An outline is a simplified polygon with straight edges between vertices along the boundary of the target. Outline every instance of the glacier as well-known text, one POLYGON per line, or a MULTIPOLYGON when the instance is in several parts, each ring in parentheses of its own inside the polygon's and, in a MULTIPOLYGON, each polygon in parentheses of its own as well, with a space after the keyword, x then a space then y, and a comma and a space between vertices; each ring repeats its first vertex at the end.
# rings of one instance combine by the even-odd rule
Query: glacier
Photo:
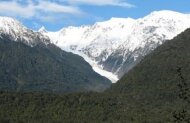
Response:
POLYGON ((142 58, 153 50, 158 46, 164 43, 165 41, 173 38, 186 29, 190 27, 190 14, 185 14, 168 10, 163 10, 159 11, 155 11, 146 16, 142 18, 137 19, 127 18, 114 18, 114 17, 109 20, 102 22, 97 22, 92 25, 83 25, 78 27, 68 26, 70 27, 65 27, 58 31, 54 32, 46 31, 44 27, 38 31, 41 32, 45 35, 50 36, 51 42, 66 51, 74 53, 80 55, 85 59, 89 58, 86 61, 90 63, 96 72, 111 79, 114 83, 120 78, 127 72, 140 62, 142 58))
POLYGON ((92 25, 84 25, 76 27, 72 26, 66 27, 54 32, 45 30, 45 27, 40 28, 38 32, 27 28, 15 19, 7 17, 0 17, 0 34, 6 34, 15 41, 21 41, 30 46, 34 46, 42 42, 46 44, 52 43, 59 47, 63 50, 69 52, 82 56, 92 67, 97 73, 110 79, 114 83, 141 61, 141 59, 152 51, 157 47, 163 44, 166 40, 170 40, 188 28, 190 28, 190 14, 186 14, 168 10, 163 10, 159 11, 155 11, 151 13, 144 17, 136 19, 130 18, 118 18, 114 17, 106 21, 101 22, 97 22, 92 25), (37 42, 40 40, 41 42, 37 42))

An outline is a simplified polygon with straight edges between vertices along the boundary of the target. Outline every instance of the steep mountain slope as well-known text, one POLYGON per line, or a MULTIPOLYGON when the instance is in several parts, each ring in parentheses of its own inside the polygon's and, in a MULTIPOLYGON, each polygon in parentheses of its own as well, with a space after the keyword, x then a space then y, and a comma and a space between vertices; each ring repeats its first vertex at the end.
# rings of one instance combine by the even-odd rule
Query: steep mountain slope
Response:
POLYGON ((48 94, 30 93, 26 93, 22 94, 20 93, 0 92, 0 108, 1 106, 0 115, 0 122, 11 122, 18 123, 22 122, 37 123, 45 122, 49 123, 56 122, 60 123, 64 122, 69 123, 109 123, 174 123, 189 123, 190 119, 190 77, 189 70, 190 72, 190 28, 184 32, 172 40, 166 42, 144 58, 143 58, 141 62, 126 74, 119 82, 115 84, 107 91, 103 93, 88 93, 64 95, 61 96, 48 94))
POLYGON ((17 21, 13 19, 9 18, 5 18, 1 17, 0 20, 1 25, 0 28, 1 32, 0 33, 0 90, 27 91, 36 91, 59 92, 69 92, 92 91, 102 91, 109 87, 111 83, 109 80, 93 71, 92 67, 81 57, 77 55, 63 51, 61 49, 50 43, 50 41, 48 37, 41 34, 42 33, 32 31, 23 26, 17 21))
MULTIPOLYGON (((102 61, 105 61, 112 51, 118 47, 126 38, 128 31, 131 27, 131 26, 134 21, 133 19, 129 18, 125 19, 119 18, 112 18, 112 19, 106 22, 99 22, 91 26, 72 27, 64 28, 57 32, 49 32, 44 30, 43 28, 38 31, 40 31, 44 34, 50 37, 51 41, 56 45, 62 49, 69 52, 73 52, 74 53, 82 56, 85 60, 91 64, 95 71, 99 72, 99 74, 106 73, 101 67, 101 66, 97 64, 102 61)), ((114 81, 117 81, 118 79, 115 74, 111 75, 110 73, 107 74, 102 74, 104 75, 114 81)))
POLYGON ((115 81, 119 78, 125 73, 135 66, 142 58, 164 42, 166 40, 171 39, 186 29, 190 27, 190 15, 171 11, 164 10, 160 11, 153 12, 149 15, 143 18, 138 19, 124 18, 113 18, 107 21, 103 22, 98 22, 93 25, 89 26, 73 27, 64 28, 57 32, 49 32, 42 29, 41 30, 45 35, 49 36, 53 43, 62 49, 82 56, 93 66, 100 69, 96 71, 103 75, 104 75, 109 79, 110 75, 105 74, 100 70, 104 70, 112 73, 112 78, 115 78, 115 81))
POLYGON ((144 58, 138 65, 131 70, 119 80, 117 84, 113 85, 108 91, 110 93, 129 94, 128 99, 136 104, 137 109, 133 109, 139 111, 139 115, 147 114, 143 116, 149 119, 146 121, 152 122, 156 122, 160 121, 165 122, 173 122, 171 116, 175 119, 180 123, 188 123, 190 120, 190 76, 189 72, 190 70, 190 48, 189 50, 190 44, 190 29, 187 29, 186 31, 176 37, 172 40, 166 42, 144 58))
POLYGON ((190 52, 189 54, 190 48, 189 50, 190 44, 190 29, 187 29, 186 31, 178 35, 178 36, 171 40, 167 41, 162 45, 160 46, 151 53, 144 58, 138 65, 131 70, 119 80, 117 84, 114 84, 110 90, 114 92, 125 93, 132 91, 131 90, 135 91, 134 88, 139 88, 138 93, 141 93, 143 96, 145 92, 153 89, 157 89, 156 93, 160 92, 164 94, 164 91, 168 91, 172 92, 173 91, 169 89, 176 89, 172 87, 176 85, 180 82, 180 79, 177 72, 179 68, 182 70, 182 74, 185 79, 188 83, 190 79, 189 69, 190 71, 190 52), (147 87, 147 91, 143 90, 143 87, 147 87), (164 90, 159 90, 159 89, 163 89, 164 90), (142 93, 140 91, 141 89, 142 93))
POLYGON ((38 32, 35 32, 29 29, 24 26, 18 21, 12 18, 6 17, 0 17, 0 37, 2 34, 5 35, 9 36, 10 39, 14 41, 19 41, 26 44, 30 46, 34 46, 43 43, 41 44, 46 44, 46 45, 50 43, 49 37, 46 36, 38 32))
POLYGON ((121 77, 134 66, 146 55, 152 51, 158 46, 165 42, 167 40, 169 40, 176 36, 180 33, 184 31, 186 29, 190 27, 190 15, 187 15, 175 12, 169 11, 160 11, 158 12, 153 12, 149 15, 141 19, 138 19, 136 23, 133 25, 132 30, 133 30, 131 34, 127 37, 127 40, 114 51, 103 64, 104 64, 104 69, 111 71, 115 73, 116 72, 119 77, 121 77), (110 66, 115 66, 110 69, 109 65, 110 66))

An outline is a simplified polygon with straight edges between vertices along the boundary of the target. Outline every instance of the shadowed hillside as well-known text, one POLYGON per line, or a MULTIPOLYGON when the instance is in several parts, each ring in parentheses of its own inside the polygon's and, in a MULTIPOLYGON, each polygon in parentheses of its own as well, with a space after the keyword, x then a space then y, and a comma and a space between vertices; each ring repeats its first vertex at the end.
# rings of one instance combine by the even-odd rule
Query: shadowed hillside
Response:
POLYGON ((28 46, 20 42, 15 42, 11 40, 8 36, 2 35, 0 39, 0 90, 25 91, 35 91, 56 92, 61 93, 70 92, 93 91, 103 91, 111 85, 111 82, 107 79, 94 72, 91 67, 83 58, 73 54, 65 52, 53 45, 52 44, 46 45, 44 43, 40 43, 33 47, 28 46))

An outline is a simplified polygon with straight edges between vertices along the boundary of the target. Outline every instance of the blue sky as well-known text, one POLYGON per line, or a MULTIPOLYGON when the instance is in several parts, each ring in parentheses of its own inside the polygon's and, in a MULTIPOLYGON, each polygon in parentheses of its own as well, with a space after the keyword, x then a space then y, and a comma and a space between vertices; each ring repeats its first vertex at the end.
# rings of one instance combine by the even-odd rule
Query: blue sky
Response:
POLYGON ((83 25, 92 24, 98 21, 102 21, 110 19, 112 17, 124 17, 139 18, 144 16, 148 14, 153 11, 164 10, 171 10, 184 13, 190 13, 190 0, 0 0, 0 16, 8 16, 16 18, 20 21, 26 26, 35 30, 36 30, 43 26, 48 30, 55 31, 67 26, 78 26, 83 25))

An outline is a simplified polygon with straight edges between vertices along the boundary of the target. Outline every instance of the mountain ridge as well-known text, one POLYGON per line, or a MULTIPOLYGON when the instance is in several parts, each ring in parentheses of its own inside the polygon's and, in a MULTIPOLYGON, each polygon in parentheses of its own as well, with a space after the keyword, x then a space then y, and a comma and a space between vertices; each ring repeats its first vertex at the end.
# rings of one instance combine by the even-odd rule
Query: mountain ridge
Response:
POLYGON ((167 40, 164 44, 160 46, 141 60, 142 61, 126 74, 119 81, 106 91, 102 93, 77 93, 65 95, 58 95, 43 93, 23 93, 7 92, 0 91, 0 104, 1 108, 0 113, 0 122, 10 122, 19 123, 23 122, 40 123, 44 122, 51 123, 55 122, 78 123, 127 123, 173 123, 177 122, 182 123, 188 123, 190 120, 190 81, 190 73, 189 75, 190 67, 190 29, 187 30, 171 40, 167 40))
POLYGON ((93 71, 92 67, 81 57, 72 53, 65 52, 58 47, 51 43, 49 37, 44 35, 39 32, 32 31, 21 24, 21 23, 14 19, 6 17, 0 17, 0 65, 0 90, 27 91, 44 91, 56 93, 65 93, 87 91, 103 91, 111 85, 110 81, 104 77, 93 71))
POLYGON ((152 51, 158 46, 162 44, 165 40, 169 40, 176 36, 180 33, 186 29, 190 27, 190 14, 184 14, 168 10, 163 10, 161 11, 155 11, 146 16, 142 18, 137 19, 127 18, 111 18, 110 20, 102 22, 98 22, 93 25, 84 25, 80 27, 74 27, 72 26, 63 28, 59 31, 55 32, 48 32, 43 34, 49 36, 52 42, 63 50, 77 54, 83 57, 88 57, 91 61, 86 62, 94 62, 94 64, 91 64, 102 70, 110 72, 116 77, 120 78, 127 72, 137 64, 144 56, 148 54, 152 51))
MULTIPOLYGON (((85 25, 78 27, 71 26, 63 28, 56 32, 49 32, 43 27, 36 32, 26 28, 22 28, 18 31, 13 31, 9 26, 7 31, 7 25, 0 24, 0 32, 4 31, 16 41, 17 39, 21 40, 27 44, 33 46, 37 45, 32 40, 34 37, 34 40, 42 40, 47 44, 52 43, 59 47, 63 50, 69 52, 82 56, 92 67, 94 71, 105 77, 109 78, 112 82, 116 82, 120 78, 127 72, 140 62, 142 58, 154 50, 158 46, 167 40, 171 39, 189 27, 190 27, 190 15, 172 11, 168 10, 164 10, 160 11, 155 11, 146 16, 142 18, 137 19, 127 18, 116 18, 114 17, 107 21, 97 22, 93 25, 85 25)), ((13 29, 15 24, 13 22, 13 29)), ((17 20, 16 22, 21 25, 17 20)), ((0 19, 1 22, 4 19, 0 19)), ((7 20, 11 20, 10 18, 7 20)))
POLYGON ((41 43, 45 44, 47 45, 51 43, 49 37, 44 35, 43 34, 32 30, 27 28, 28 27, 26 27, 21 23, 17 20, 9 17, 0 17, 0 37, 1 35, 5 35, 9 36, 10 39, 17 42, 18 41, 25 43, 27 45, 32 47, 37 45, 41 43))

